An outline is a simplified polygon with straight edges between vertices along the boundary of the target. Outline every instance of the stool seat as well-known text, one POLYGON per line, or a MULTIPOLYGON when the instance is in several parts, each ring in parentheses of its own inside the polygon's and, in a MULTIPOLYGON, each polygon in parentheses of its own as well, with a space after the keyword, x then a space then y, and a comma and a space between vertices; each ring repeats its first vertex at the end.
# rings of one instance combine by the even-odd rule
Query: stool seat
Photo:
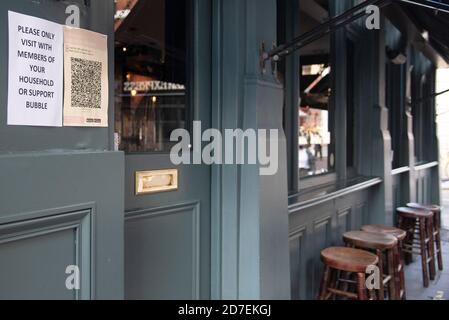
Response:
POLYGON ((381 233, 391 235, 395 237, 398 241, 401 241, 405 239, 407 233, 403 230, 398 228, 386 226, 378 225, 366 225, 361 228, 362 231, 368 232, 381 233))
POLYGON ((422 210, 431 211, 434 213, 438 213, 441 211, 441 207, 436 205, 426 205, 415 203, 409 203, 408 202, 407 207, 422 210))
POLYGON ((367 267, 378 264, 378 257, 372 253, 362 250, 344 247, 332 247, 326 249, 321 252, 321 259, 323 263, 331 268, 344 271, 358 273, 366 273, 367 267))
POLYGON ((434 213, 428 210, 417 209, 413 208, 402 207, 397 209, 398 214, 404 217, 405 218, 410 218, 414 219, 421 218, 432 218, 434 213))
POLYGON ((360 248, 367 249, 381 250, 393 248, 397 245, 397 240, 394 236, 380 233, 367 232, 363 231, 351 231, 344 234, 343 238, 346 243, 350 243, 355 246, 360 248))

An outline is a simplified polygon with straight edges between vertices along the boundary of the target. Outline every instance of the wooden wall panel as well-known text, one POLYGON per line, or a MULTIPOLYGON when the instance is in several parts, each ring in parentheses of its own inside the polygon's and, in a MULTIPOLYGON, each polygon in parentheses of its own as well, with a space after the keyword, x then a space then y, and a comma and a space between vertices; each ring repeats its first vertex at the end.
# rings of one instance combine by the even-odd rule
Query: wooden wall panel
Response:
POLYGON ((318 293, 323 267, 320 257, 321 250, 331 246, 339 246, 343 244, 342 239, 342 234, 348 231, 359 229, 362 225, 368 221, 368 200, 369 190, 358 191, 332 200, 320 202, 319 204, 302 208, 296 204, 291 206, 290 215, 290 257, 291 279, 291 291, 292 299, 299 300, 311 300, 316 299, 318 293))

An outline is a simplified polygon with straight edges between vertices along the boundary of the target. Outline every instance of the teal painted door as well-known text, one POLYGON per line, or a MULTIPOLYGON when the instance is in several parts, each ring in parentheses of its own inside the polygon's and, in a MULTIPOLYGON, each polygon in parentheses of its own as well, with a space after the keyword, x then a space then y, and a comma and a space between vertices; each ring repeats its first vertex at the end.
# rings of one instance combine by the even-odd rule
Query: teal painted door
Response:
MULTIPOLYGON (((170 160, 170 151, 175 142, 170 141, 171 132, 179 128, 190 130, 193 120, 200 120, 204 129, 210 126, 210 82, 209 5, 207 1, 161 0, 142 1, 117 1, 115 28, 115 133, 118 148, 126 152, 125 163, 125 299, 206 299, 210 297, 210 167, 203 165, 174 165, 170 160), (136 186, 136 172, 156 170, 176 170, 178 174, 178 186, 176 190, 137 195, 136 186)), ((170 176, 164 176, 162 180, 170 181, 170 176)))
MULTIPOLYGON (((76 5, 80 10, 80 28, 108 35, 109 48, 113 49, 114 35, 112 17, 114 13, 114 1, 54 0, 2 0, 0 4, 0 126, 0 299, 123 299, 124 287, 123 245, 124 241, 124 157, 122 152, 112 152, 113 140, 114 97, 110 89, 109 108, 109 128, 92 128, 13 126, 7 126, 7 96, 19 93, 12 91, 8 93, 8 10, 61 24, 66 24, 68 6, 76 5), (66 285, 68 267, 78 267, 80 284, 79 290, 66 285)), ((109 50, 109 88, 114 88, 113 75, 113 50, 109 50)))

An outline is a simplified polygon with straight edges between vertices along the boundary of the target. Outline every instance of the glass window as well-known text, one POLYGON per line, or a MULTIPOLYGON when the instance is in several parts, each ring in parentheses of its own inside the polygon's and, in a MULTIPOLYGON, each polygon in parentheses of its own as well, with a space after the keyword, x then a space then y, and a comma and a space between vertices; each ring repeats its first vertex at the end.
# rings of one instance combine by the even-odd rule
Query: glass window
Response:
POLYGON ((386 55, 387 59, 385 77, 386 106, 389 110, 389 127, 391 136, 392 162, 392 168, 396 169, 404 166, 408 166, 407 152, 402 141, 407 132, 406 120, 405 117, 407 88, 406 87, 406 78, 407 66, 404 52, 405 50, 401 32, 386 18, 385 23, 386 55))
POLYGON ((401 139, 405 133, 406 127, 403 118, 403 113, 405 109, 405 100, 402 98, 406 96, 404 84, 405 82, 404 78, 406 69, 406 65, 398 65, 388 61, 386 68, 386 83, 385 81, 387 107, 389 108, 389 125, 391 137, 392 160, 392 168, 395 169, 399 168, 404 165, 407 165, 406 160, 403 156, 401 139), (397 94, 402 92, 402 95, 397 94))
POLYGON ((187 74, 186 70, 187 46, 187 1, 181 0, 116 0, 115 29, 115 131, 119 138, 120 144, 119 149, 129 153, 138 152, 166 152, 171 148, 170 135, 174 129, 186 128, 187 106, 187 74))
POLYGON ((355 57, 355 43, 351 40, 347 40, 347 71, 346 75, 347 79, 346 82, 347 96, 346 129, 346 162, 347 168, 355 168, 355 143, 356 145, 355 130, 356 120, 355 95, 354 84, 356 72, 354 65, 355 57))
MULTIPOLYGON (((298 166, 300 178, 308 177, 332 172, 334 164, 333 146, 334 142, 331 123, 333 110, 331 106, 332 82, 332 68, 330 62, 330 36, 324 36, 300 50, 300 104, 298 108, 299 125, 298 136, 298 166)), ((316 27, 329 17, 329 10, 328 1, 316 1, 312 11, 306 2, 300 6, 300 34, 304 34, 316 27)))
POLYGON ((412 74, 412 106, 413 128, 415 147, 415 163, 420 164, 436 160, 431 158, 433 145, 428 141, 432 141, 431 132, 433 130, 428 130, 433 126, 434 118, 434 110, 433 106, 435 101, 432 97, 432 95, 435 91, 435 82, 432 62, 420 52, 415 51, 414 53, 413 60, 414 66, 412 74))
MULTIPOLYGON (((323 64, 320 70, 317 74, 313 75, 302 74, 301 87, 307 86, 307 88, 301 90, 302 97, 299 109, 299 152, 298 157, 299 163, 300 177, 311 176, 326 173, 330 171, 329 161, 331 150, 330 148, 332 141, 329 122, 330 118, 329 113, 329 96, 330 98, 329 76, 331 69, 330 65, 323 64)), ((315 65, 307 65, 311 67, 315 65)))
MULTIPOLYGON (((335 117, 333 95, 334 70, 331 64, 331 36, 328 34, 321 37, 301 48, 296 55, 299 59, 295 59, 293 54, 278 63, 278 80, 284 87, 284 128, 288 136, 288 146, 289 150, 288 159, 290 192, 294 193, 301 189, 300 185, 306 187, 315 183, 315 179, 303 184, 299 180, 335 172, 335 117)), ((314 29, 329 19, 331 1, 327 0, 320 0, 292 2, 288 0, 277 0, 278 20, 277 33, 279 45, 285 43, 297 36, 304 34, 314 29)), ((335 175, 329 175, 318 182, 335 179, 335 175)))

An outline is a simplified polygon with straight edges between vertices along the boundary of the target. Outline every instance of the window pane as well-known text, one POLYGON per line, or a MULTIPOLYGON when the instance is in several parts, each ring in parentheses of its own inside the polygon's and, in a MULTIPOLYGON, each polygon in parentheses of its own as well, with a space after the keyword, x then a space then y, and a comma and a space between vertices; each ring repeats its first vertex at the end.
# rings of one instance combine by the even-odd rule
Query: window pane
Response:
MULTIPOLYGON (((301 102, 299 106, 299 141, 298 162, 299 174, 301 178, 333 172, 334 159, 333 150, 334 139, 330 125, 333 111, 331 105, 332 83, 331 79, 332 69, 330 62, 330 36, 325 36, 301 49, 300 54, 301 67, 299 71, 300 77, 300 92, 301 102)), ((316 27, 329 17, 329 10, 328 1, 315 1, 314 10, 310 10, 306 3, 300 6, 300 33, 304 34, 316 27)))
POLYGON ((347 89, 347 113, 346 126, 346 150, 347 168, 354 168, 355 163, 354 159, 355 153, 354 155, 355 135, 355 116, 355 106, 354 102, 355 94, 354 90, 355 68, 354 64, 355 58, 355 50, 354 43, 348 39, 347 44, 347 79, 346 83, 347 89))
POLYGON ((187 27, 186 10, 186 0, 116 0, 115 29, 115 93, 116 117, 115 130, 120 140, 120 150, 128 152, 148 152, 167 151, 171 148, 170 135, 173 130, 186 127, 186 80, 186 58, 187 54, 186 43, 186 31, 187 27))
POLYGON ((329 129, 329 111, 325 110, 307 107, 309 108, 300 108, 300 122, 299 145, 299 152, 298 156, 299 162, 300 176, 303 177, 327 173, 330 171, 329 160, 330 155, 331 135, 329 129))

